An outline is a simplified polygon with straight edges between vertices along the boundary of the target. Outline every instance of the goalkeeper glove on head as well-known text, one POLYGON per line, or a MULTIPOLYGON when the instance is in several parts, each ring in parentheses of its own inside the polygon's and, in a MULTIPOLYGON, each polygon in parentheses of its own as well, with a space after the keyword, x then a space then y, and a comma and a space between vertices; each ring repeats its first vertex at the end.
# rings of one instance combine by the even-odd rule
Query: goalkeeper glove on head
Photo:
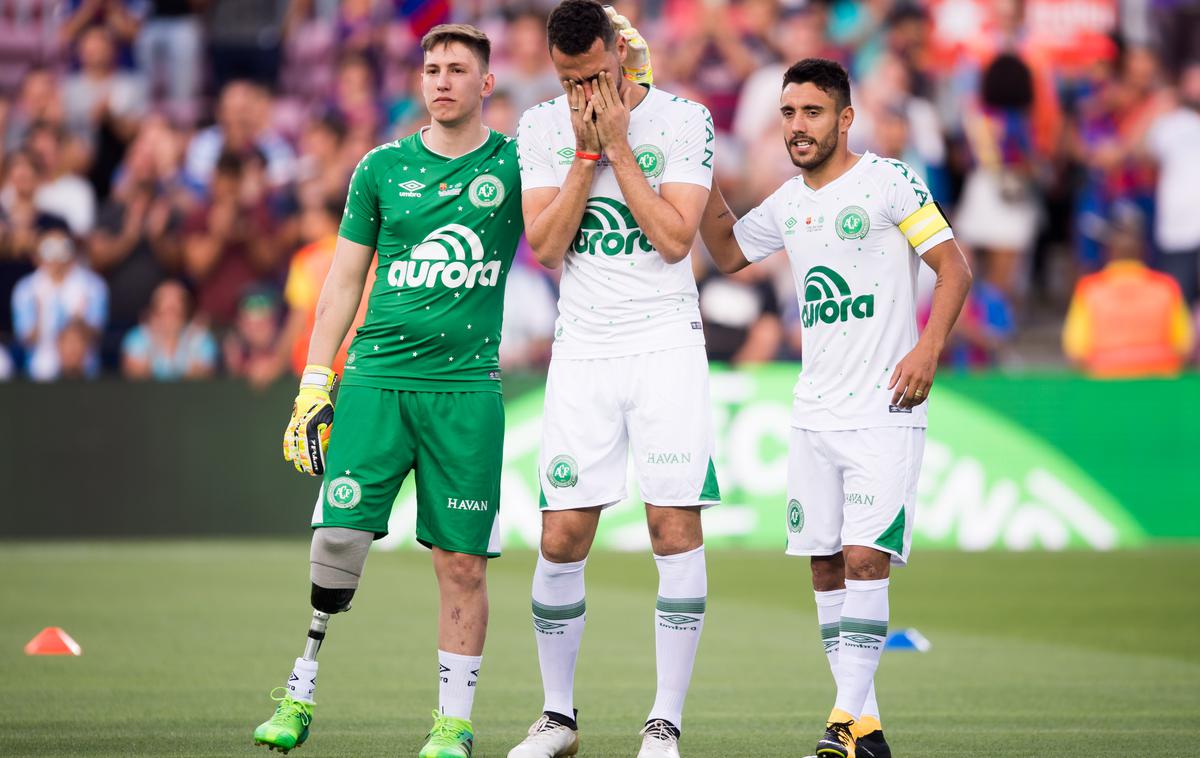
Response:
POLYGON ((307 365, 303 372, 299 391, 294 403, 292 415, 284 434, 283 443, 283 453, 285 460, 292 462, 297 470, 315 476, 323 476, 325 464, 325 453, 328 445, 334 410, 330 395, 337 376, 328 366, 307 365))
POLYGON ((622 64, 622 71, 625 78, 635 83, 649 85, 653 83, 653 72, 650 60, 648 45, 637 29, 632 26, 626 17, 617 13, 614 7, 607 4, 604 9, 609 17, 615 31, 625 39, 627 50, 625 59, 622 64))

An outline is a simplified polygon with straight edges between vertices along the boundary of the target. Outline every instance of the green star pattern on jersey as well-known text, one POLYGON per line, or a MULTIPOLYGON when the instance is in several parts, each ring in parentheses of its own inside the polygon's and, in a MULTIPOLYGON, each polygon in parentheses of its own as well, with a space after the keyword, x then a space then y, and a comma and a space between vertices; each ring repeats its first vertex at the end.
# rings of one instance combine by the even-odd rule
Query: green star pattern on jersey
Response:
POLYGON ((378 250, 375 280, 364 325, 358 329, 346 361, 344 384, 413 391, 500 391, 498 355, 502 321, 504 286, 523 227, 515 140, 493 131, 487 141, 473 152, 451 159, 428 150, 420 133, 376 148, 365 156, 354 171, 339 235, 378 250))

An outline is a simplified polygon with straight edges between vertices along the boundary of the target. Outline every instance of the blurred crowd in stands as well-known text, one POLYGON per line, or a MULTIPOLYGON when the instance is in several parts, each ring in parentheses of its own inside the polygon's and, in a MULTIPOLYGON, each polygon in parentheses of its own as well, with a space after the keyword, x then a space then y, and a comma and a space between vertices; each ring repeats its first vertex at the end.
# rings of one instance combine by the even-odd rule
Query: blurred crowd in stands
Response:
MULTIPOLYGON (((0 0, 0 377, 89 378, 109 373, 156 381, 232 374, 261 386, 302 367, 317 297, 329 265, 350 172, 364 152, 426 123, 420 92, 420 35, 432 25, 449 20, 474 23, 491 35, 498 87, 484 111, 488 125, 512 135, 522 110, 561 92, 546 49, 544 23, 552 1, 523 4, 466 0, 0 0)), ((743 213, 795 173, 782 144, 776 105, 784 68, 799 58, 824 55, 844 62, 855 81, 852 148, 904 159, 928 180, 976 269, 976 285, 944 360, 957 368, 1008 366, 1067 359, 1096 376, 1175 372, 1192 363, 1200 271, 1200 0, 655 0, 616 4, 650 42, 657 84, 709 106, 718 131, 717 171, 727 199, 743 213), (1049 357, 1036 351, 1039 333, 1055 350, 1049 357)), ((739 363, 803 357, 796 300, 782 255, 730 278, 716 275, 699 241, 693 258, 711 357, 739 363)), ((502 360, 508 369, 538 368, 547 362, 556 309, 556 282, 525 249, 509 277, 502 360)), ((932 277, 923 275, 919 286, 927 299, 932 277)))

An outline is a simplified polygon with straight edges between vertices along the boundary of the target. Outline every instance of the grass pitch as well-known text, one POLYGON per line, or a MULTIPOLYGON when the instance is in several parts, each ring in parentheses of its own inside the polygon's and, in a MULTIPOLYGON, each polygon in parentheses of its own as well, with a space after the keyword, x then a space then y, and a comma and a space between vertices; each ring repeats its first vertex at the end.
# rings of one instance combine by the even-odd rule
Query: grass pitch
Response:
MULTIPOLYGON (((897 757, 1084 756, 1200 755, 1200 547, 1109 554, 920 554, 892 580, 892 628, 917 627, 934 643, 931 653, 886 653, 877 680, 887 733, 897 757)), ((0 756, 264 756, 265 749, 251 747, 251 730, 273 710, 266 693, 282 682, 302 647, 308 620, 307 547, 300 541, 116 542, 0 545, 0 756), (61 625, 84 646, 82 658, 25 657, 21 648, 42 626, 61 625)), ((810 753, 834 694, 817 632, 804 562, 778 554, 715 552, 709 555, 709 609, 684 727, 685 757, 800 756, 810 753)), ((352 613, 333 618, 321 665, 313 734, 297 756, 416 755, 435 703, 435 594, 428 558, 423 552, 373 553, 352 613)), ((583 756, 633 756, 654 688, 652 609, 657 585, 653 561, 646 555, 596 554, 588 566, 588 619, 577 680, 583 756)), ((541 693, 529 615, 530 553, 511 553, 490 566, 491 626, 476 704, 477 757, 503 757, 540 711, 541 693)))

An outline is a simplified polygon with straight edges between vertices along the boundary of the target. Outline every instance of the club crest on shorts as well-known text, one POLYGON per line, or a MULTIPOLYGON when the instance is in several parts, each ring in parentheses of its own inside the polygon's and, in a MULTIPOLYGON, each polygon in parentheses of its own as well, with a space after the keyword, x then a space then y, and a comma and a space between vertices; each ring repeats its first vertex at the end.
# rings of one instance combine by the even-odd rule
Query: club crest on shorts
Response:
POLYGON ((342 476, 330 481, 326 491, 326 500, 331 507, 342 509, 351 509, 358 505, 361 500, 361 487, 355 480, 347 476, 342 476))
POLYGON ((866 236, 870 228, 869 216, 863 208, 851 205, 841 210, 836 217, 835 228, 839 237, 846 240, 861 239, 866 236))
POLYGON ((551 460, 546 473, 546 477, 551 486, 558 488, 574 487, 578 481, 578 468, 575 459, 568 455, 558 455, 551 460))
POLYGON ((803 528, 805 519, 803 510, 799 501, 795 499, 791 499, 788 505, 787 518, 789 531, 796 533, 800 533, 803 528))

